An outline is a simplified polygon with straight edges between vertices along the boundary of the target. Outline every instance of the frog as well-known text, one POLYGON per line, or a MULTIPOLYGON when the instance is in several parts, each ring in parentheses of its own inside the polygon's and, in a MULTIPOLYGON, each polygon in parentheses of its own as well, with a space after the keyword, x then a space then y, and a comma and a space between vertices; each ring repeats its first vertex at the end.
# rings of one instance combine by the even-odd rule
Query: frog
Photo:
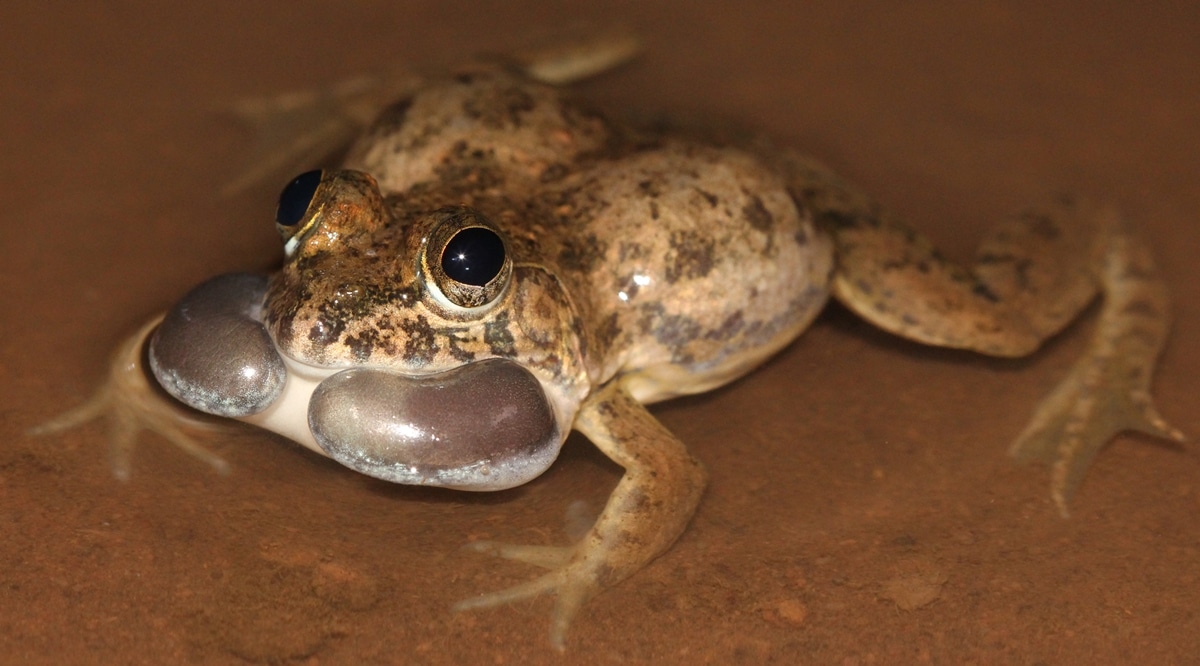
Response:
POLYGON ((578 431, 624 471, 603 509, 583 537, 569 547, 472 541, 471 550, 539 567, 544 573, 514 587, 465 599, 454 610, 478 610, 553 594, 549 641, 565 650, 569 628, 588 600, 630 578, 672 547, 694 516, 708 480, 705 466, 649 410, 647 405, 724 386, 761 366, 804 332, 832 298, 872 325, 913 342, 1010 358, 1029 356, 1102 298, 1091 341, 1062 382, 1042 401, 1010 450, 1015 457, 1050 463, 1052 500, 1062 514, 1096 454, 1118 433, 1134 430, 1176 442, 1184 439, 1156 410, 1149 388, 1170 327, 1169 294, 1148 245, 1114 208, 1062 195, 1006 218, 985 236, 970 266, 949 261, 927 239, 822 163, 758 138, 652 123, 647 126, 597 111, 568 85, 626 62, 637 49, 608 39, 588 48, 478 61, 439 76, 394 75, 370 85, 344 86, 307 106, 339 110, 313 134, 291 141, 290 155, 357 133, 339 166, 305 171, 284 186, 274 214, 283 249, 283 264, 272 274, 230 273, 206 281, 124 341, 113 356, 108 379, 89 401, 36 429, 39 434, 58 432, 102 416, 110 419, 114 473, 127 479, 137 433, 150 430, 225 473, 229 466, 195 439, 218 427, 195 412, 260 426, 361 473, 390 482, 484 492, 517 487, 553 465, 569 433, 578 431))

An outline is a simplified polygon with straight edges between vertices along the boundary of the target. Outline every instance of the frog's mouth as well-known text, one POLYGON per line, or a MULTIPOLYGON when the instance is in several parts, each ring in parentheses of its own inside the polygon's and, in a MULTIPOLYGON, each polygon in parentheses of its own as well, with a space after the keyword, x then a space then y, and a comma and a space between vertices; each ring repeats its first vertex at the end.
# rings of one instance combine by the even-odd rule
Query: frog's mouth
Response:
POLYGON ((167 315, 149 343, 148 355, 153 375, 167 392, 182 402, 207 413, 243 420, 283 435, 365 474, 391 482, 483 491, 511 488, 537 477, 551 465, 565 436, 540 381, 515 361, 493 358, 428 375, 410 375, 379 368, 318 368, 280 354, 261 320, 261 304, 268 285, 264 275, 231 274, 214 278, 191 291, 167 315))
POLYGON ((442 486, 470 490, 497 490, 518 486, 541 474, 556 458, 561 440, 557 420, 537 378, 517 363, 502 359, 488 359, 432 375, 410 376, 379 369, 346 369, 325 379, 316 387, 308 406, 308 427, 321 449, 333 459, 364 474, 396 483, 442 486))

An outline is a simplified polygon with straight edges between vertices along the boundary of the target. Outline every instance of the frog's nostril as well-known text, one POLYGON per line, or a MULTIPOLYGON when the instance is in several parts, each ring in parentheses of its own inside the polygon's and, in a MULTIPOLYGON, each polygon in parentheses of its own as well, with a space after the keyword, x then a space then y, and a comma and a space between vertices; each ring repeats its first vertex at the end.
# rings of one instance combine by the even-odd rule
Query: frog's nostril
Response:
POLYGON ((280 226, 291 227, 299 223, 304 217, 322 178, 322 170, 313 170, 304 173, 293 179, 281 192, 276 211, 276 221, 280 226))
POLYGON ((381 370, 350 369, 327 378, 316 389, 309 404, 309 426, 317 442, 330 457, 364 474, 398 483, 442 486, 470 490, 498 490, 522 484, 541 474, 555 459, 561 439, 557 422, 537 379, 520 365, 507 360, 489 359, 437 374, 415 377, 381 370))

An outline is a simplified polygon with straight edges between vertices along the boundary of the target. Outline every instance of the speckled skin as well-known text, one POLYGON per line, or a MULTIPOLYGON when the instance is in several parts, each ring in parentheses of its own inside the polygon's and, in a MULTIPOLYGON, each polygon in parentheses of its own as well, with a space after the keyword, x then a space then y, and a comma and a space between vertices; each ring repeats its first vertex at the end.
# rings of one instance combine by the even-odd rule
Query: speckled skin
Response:
POLYGON ((780 175, 744 151, 631 132, 571 103, 560 91, 499 69, 432 83, 390 107, 352 150, 345 167, 374 175, 384 200, 351 180, 317 193, 329 214, 273 279, 267 302, 267 324, 282 351, 298 361, 323 366, 369 365, 422 374, 489 357, 517 358, 570 403, 579 404, 592 388, 621 375, 642 402, 705 390, 748 371, 797 335, 823 306, 832 265, 832 246, 790 196, 780 175), (446 206, 465 206, 491 220, 507 237, 515 269, 509 290, 483 313, 445 307, 426 288, 417 257, 446 206))
MULTIPOLYGON (((1013 452, 1054 462, 1053 496, 1062 510, 1093 456, 1118 431, 1133 429, 1176 440, 1182 436, 1157 416, 1148 393, 1154 364, 1169 331, 1168 299, 1147 249, 1115 213, 1063 199, 1005 222, 983 242, 974 267, 949 264, 930 244, 819 164, 751 140, 711 145, 659 131, 635 132, 574 103, 563 92, 505 67, 484 66, 442 80, 382 87, 403 90, 351 149, 343 171, 327 175, 308 210, 320 223, 288 238, 289 257, 270 283, 263 309, 265 326, 294 375, 357 367, 426 375, 489 358, 511 359, 535 374, 563 426, 580 431, 626 471, 599 519, 581 542, 565 548, 475 542, 473 549, 541 566, 549 572, 525 584, 461 603, 459 609, 489 607, 540 594, 555 594, 550 641, 562 650, 570 622, 587 599, 632 575, 671 546, 693 515, 706 483, 704 468, 644 409, 644 403, 713 388, 749 371, 802 332, 830 294, 879 327, 921 342, 1003 356, 1026 355, 1073 319, 1100 292, 1106 299, 1092 343, 1065 381, 1041 405, 1013 452), (424 252, 454 216, 481 216, 506 238, 512 271, 493 299, 478 307, 458 308, 444 298, 424 252)), ((136 429, 151 428, 201 455, 145 381, 138 350, 157 322, 152 322, 118 352, 109 383, 92 401, 42 428, 57 431, 106 412, 118 422, 114 446, 125 452, 136 429)), ((250 420, 302 440, 308 431, 285 414, 250 420)))

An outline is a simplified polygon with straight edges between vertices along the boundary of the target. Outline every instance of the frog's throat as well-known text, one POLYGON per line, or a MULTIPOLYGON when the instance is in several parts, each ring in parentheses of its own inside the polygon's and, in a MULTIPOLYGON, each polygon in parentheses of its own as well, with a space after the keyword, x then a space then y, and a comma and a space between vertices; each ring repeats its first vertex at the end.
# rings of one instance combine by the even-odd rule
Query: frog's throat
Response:
MULTIPOLYGON (((477 362, 432 375, 408 375, 380 369, 356 369, 311 366, 281 354, 288 377, 280 396, 265 410, 238 419, 284 436, 322 455, 333 458, 357 471, 392 482, 414 485, 426 485, 476 491, 500 490, 520 485, 538 476, 554 462, 571 427, 576 407, 564 400, 541 380, 529 374, 545 402, 548 415, 530 418, 552 418, 545 440, 519 452, 510 447, 497 457, 481 456, 469 460, 465 457, 457 465, 421 465, 421 460, 403 460, 403 452, 398 459, 388 460, 382 443, 356 440, 358 434, 386 429, 384 424, 372 421, 366 426, 348 426, 345 418, 330 426, 332 415, 356 409, 346 400, 336 400, 340 392, 332 390, 328 381, 346 386, 349 373, 371 373, 391 375, 394 385, 405 381, 424 382, 483 363, 502 363, 518 367, 515 362, 497 359, 477 362), (323 409, 319 424, 313 422, 314 409, 323 409)), ((358 395, 372 396, 375 389, 361 388, 358 395)), ((380 408, 376 407, 368 419, 378 419, 380 408)), ((494 411, 504 411, 504 404, 496 403, 494 411)), ((389 396, 375 396, 373 402, 378 403, 389 396)), ((480 418, 480 427, 485 428, 485 418, 480 418)), ((531 399, 527 397, 521 405, 528 405, 531 399)), ((391 423, 392 432, 397 423, 391 423)))

